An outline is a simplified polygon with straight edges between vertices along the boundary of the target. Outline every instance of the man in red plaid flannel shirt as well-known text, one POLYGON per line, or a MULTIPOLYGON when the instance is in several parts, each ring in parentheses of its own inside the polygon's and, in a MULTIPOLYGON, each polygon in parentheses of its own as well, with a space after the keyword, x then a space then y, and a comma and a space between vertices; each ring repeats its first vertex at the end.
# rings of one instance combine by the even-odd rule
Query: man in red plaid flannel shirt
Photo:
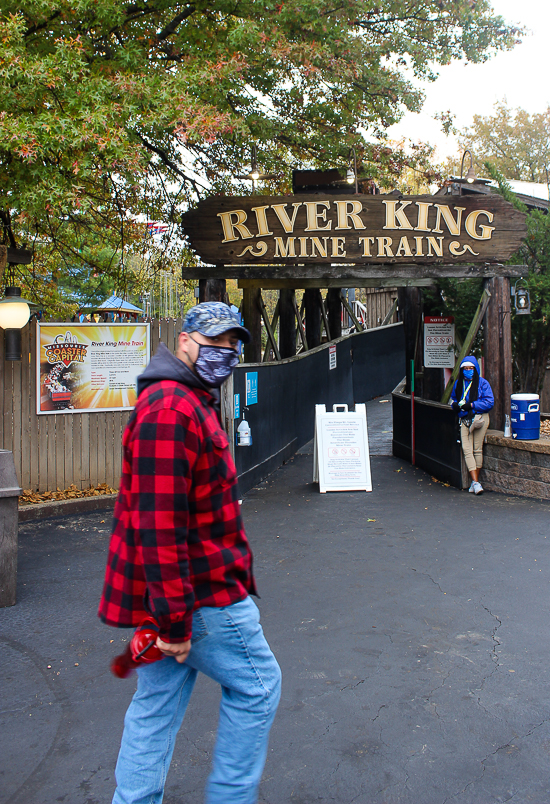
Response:
POLYGON ((251 338, 227 304, 209 302, 195 306, 186 316, 175 356, 162 344, 138 382, 138 402, 123 437, 123 469, 99 615, 105 623, 119 627, 138 626, 146 616, 152 616, 158 625, 157 647, 166 655, 161 661, 138 668, 138 687, 127 713, 116 771, 117 787, 112 804, 160 804, 175 740, 199 670, 221 683, 222 692, 218 733, 206 794, 206 804, 255 804, 266 755, 268 738, 280 695, 280 670, 261 630, 258 609, 249 596, 256 593, 251 553, 241 519, 235 466, 219 418, 219 387, 238 363, 238 344, 251 338))

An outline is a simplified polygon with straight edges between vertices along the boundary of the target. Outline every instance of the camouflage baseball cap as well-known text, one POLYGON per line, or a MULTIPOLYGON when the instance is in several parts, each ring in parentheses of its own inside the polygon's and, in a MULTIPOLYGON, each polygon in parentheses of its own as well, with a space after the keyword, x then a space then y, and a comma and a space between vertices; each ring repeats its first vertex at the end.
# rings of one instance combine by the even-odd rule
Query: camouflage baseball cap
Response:
POLYGON ((233 311, 229 306, 221 302, 204 302, 193 307, 187 314, 183 323, 182 331, 190 333, 197 332, 208 337, 213 337, 234 329, 243 343, 249 343, 251 338, 249 331, 241 325, 239 315, 233 311))

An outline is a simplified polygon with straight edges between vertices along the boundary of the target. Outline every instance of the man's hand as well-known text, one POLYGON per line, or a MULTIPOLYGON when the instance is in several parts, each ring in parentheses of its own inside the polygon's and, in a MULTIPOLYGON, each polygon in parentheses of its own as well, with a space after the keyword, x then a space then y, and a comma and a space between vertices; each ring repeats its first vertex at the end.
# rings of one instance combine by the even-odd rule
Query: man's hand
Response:
POLYGON ((156 645, 165 655, 174 657, 178 663, 184 663, 188 656, 191 648, 191 640, 188 640, 182 643, 169 643, 165 642, 159 637, 157 636, 156 645))

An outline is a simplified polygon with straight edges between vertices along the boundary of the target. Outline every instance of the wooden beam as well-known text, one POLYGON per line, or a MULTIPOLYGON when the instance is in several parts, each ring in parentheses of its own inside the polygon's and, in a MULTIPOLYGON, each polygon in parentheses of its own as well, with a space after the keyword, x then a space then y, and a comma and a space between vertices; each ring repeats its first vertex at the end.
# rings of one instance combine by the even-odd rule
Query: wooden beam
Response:
POLYGON ((306 338, 309 348, 315 348, 321 344, 321 309, 319 301, 319 294, 316 289, 310 288, 304 291, 303 301, 305 305, 306 338))
MULTIPOLYGON (((269 340, 273 349, 275 357, 278 362, 281 359, 273 327, 269 320, 269 317, 262 297, 260 293, 259 300, 259 306, 269 340)), ((267 363, 266 356, 269 352, 269 344, 266 344, 266 347, 262 361, 267 363)), ((276 313, 278 316, 278 310, 276 309, 276 313)), ((274 316, 274 322, 275 320, 275 314, 274 316)))
POLYGON ((320 290, 318 292, 318 299, 326 335, 328 341, 340 337, 341 333, 341 326, 340 329, 340 335, 335 335, 335 330, 332 325, 332 321, 330 319, 330 308, 328 312, 323 299, 320 290))
POLYGON ((341 301, 348 314, 352 320, 357 332, 364 331, 365 327, 360 323, 355 314, 352 307, 349 303, 347 299, 342 291, 340 291, 340 295, 341 301))
POLYGON ((397 309, 398 303, 398 298, 396 298, 393 303, 392 306, 385 317, 381 323, 381 326, 385 326, 385 325, 389 324, 397 309))
POLYGON ((512 391, 512 357, 511 334, 511 311, 510 288, 509 280, 502 277, 496 277, 487 282, 486 290, 492 294, 491 301, 487 308, 484 326, 484 370, 485 376, 492 388, 495 400, 494 408, 490 413, 492 429, 503 430, 504 426, 505 415, 510 413, 510 398, 512 391))
POLYGON ((293 294, 293 303, 297 322, 298 326, 298 331, 302 344, 303 350, 306 351, 308 350, 308 345, 301 314, 298 308, 295 294, 293 294))
POLYGON ((216 279, 208 278, 208 279, 199 279, 199 302, 204 302, 213 301, 222 302, 228 304, 229 301, 226 290, 226 283, 225 279, 216 279))
POLYGON ((330 336, 327 332, 328 340, 340 338, 342 334, 342 305, 340 296, 341 292, 341 287, 332 287, 327 290, 326 301, 327 312, 324 318, 328 320, 328 326, 330 329, 330 336))
POLYGON ((243 292, 243 303, 242 310, 244 326, 251 332, 251 342, 244 345, 244 361, 248 363, 256 363, 261 361, 261 315, 259 303, 259 299, 261 295, 260 289, 245 289, 243 292))
POLYGON ((326 281, 332 279, 339 280, 341 287, 358 287, 356 281, 362 279, 378 279, 394 281, 398 279, 415 280, 426 279, 488 277, 499 276, 520 277, 526 273, 526 266, 495 263, 471 264, 467 263, 447 264, 442 263, 426 264, 332 264, 292 265, 287 263, 280 265, 207 265, 184 267, 181 274, 184 279, 217 278, 296 280, 300 276, 323 281, 323 287, 326 281))
MULTIPOLYGON (((342 285, 342 279, 285 279, 281 280, 275 279, 238 279, 238 287, 241 289, 255 287, 278 290, 283 288, 296 289, 316 289, 335 288, 339 289, 342 285)), ((355 278, 352 286, 358 288, 395 288, 399 286, 421 286, 428 287, 434 285, 434 280, 429 278, 423 279, 365 279, 355 278)))
MULTIPOLYGON (((276 346, 277 343, 276 332, 279 316, 279 300, 277 300, 272 320, 270 325, 273 336, 273 342, 276 346)), ((266 348, 263 355, 262 362, 269 362, 269 353, 270 349, 269 344, 266 344, 266 348)), ((280 360, 280 356, 277 345, 276 351, 274 348, 274 353, 277 360, 280 360)))
POLYGON ((422 293, 419 288, 398 288, 399 319, 403 322, 404 328, 405 343, 406 375, 406 393, 411 393, 411 388, 410 366, 413 359, 416 367, 417 343, 422 311, 422 293))
POLYGON ((286 289, 282 289, 279 296, 280 308, 279 314, 280 318, 279 333, 279 348, 282 359, 294 356, 296 353, 296 335, 295 302, 295 295, 294 290, 286 289))
POLYGON ((483 320, 491 299, 491 293, 487 286, 484 290, 465 339, 462 346, 450 379, 446 387, 441 400, 441 404, 448 404, 453 386, 458 376, 461 361, 468 355, 483 320))

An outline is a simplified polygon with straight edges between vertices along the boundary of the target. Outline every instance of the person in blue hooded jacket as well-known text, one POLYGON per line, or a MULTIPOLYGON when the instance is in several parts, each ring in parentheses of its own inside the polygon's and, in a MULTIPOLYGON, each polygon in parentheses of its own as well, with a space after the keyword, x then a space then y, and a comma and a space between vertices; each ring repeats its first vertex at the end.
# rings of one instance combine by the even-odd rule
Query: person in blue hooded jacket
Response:
POLYGON ((461 360, 459 376, 453 387, 451 394, 451 404, 454 411, 458 414, 460 425, 461 442, 465 460, 472 482, 468 491, 477 494, 483 493, 483 488, 479 480, 479 475, 483 461, 483 446, 486 432, 489 425, 489 412, 494 406, 494 398, 492 390, 487 380, 480 376, 480 368, 477 359, 470 355, 461 360))

